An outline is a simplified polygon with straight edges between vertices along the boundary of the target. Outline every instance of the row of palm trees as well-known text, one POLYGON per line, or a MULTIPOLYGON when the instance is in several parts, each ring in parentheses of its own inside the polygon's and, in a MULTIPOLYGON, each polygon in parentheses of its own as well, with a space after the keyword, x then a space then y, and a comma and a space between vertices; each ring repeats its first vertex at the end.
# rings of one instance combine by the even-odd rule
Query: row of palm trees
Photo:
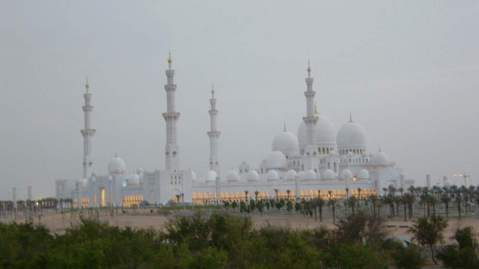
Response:
POLYGON ((443 215, 449 219, 452 210, 455 211, 458 218, 474 213, 475 208, 479 206, 479 186, 472 186, 468 187, 452 185, 443 187, 435 186, 431 188, 423 187, 416 187, 412 186, 406 189, 391 186, 383 189, 382 195, 361 195, 362 191, 359 187, 353 195, 349 195, 350 190, 346 188, 346 197, 338 200, 331 191, 327 191, 327 195, 322 195, 320 189, 316 198, 304 199, 298 199, 291 196, 291 192, 287 192, 287 197, 280 197, 275 189, 275 198, 262 199, 258 197, 259 192, 255 192, 254 198, 249 196, 249 192, 245 190, 245 196, 243 200, 223 203, 226 208, 239 208, 241 212, 252 212, 257 211, 261 212, 272 209, 292 211, 292 209, 305 215, 317 218, 321 221, 323 217, 323 207, 328 206, 334 223, 339 209, 345 215, 355 214, 360 210, 368 212, 372 216, 392 218, 397 217, 401 217, 406 220, 422 215, 427 217, 435 215, 443 215))
POLYGON ((73 201, 74 200, 70 199, 43 198, 45 199, 33 200, 20 200, 16 201, 6 200, 0 201, 0 217, 11 216, 15 216, 19 213, 23 213, 24 215, 34 213, 38 213, 44 210, 55 209, 56 211, 61 210, 62 213, 64 209, 73 209, 73 201))

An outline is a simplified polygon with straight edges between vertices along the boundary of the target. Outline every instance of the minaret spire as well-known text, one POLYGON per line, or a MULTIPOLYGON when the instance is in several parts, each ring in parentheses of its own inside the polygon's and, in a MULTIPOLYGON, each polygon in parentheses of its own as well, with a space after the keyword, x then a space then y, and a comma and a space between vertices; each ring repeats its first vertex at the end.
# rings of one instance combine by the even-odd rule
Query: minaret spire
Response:
POLYGON ((286 120, 285 122, 284 120, 283 127, 283 132, 287 132, 286 120))
POLYGON ((82 176, 83 178, 87 178, 91 176, 93 166, 93 162, 91 154, 92 154, 92 143, 91 139, 95 134, 96 130, 91 128, 91 114, 93 107, 91 104, 91 99, 92 95, 90 92, 90 87, 89 82, 87 77, 85 84, 85 92, 83 96, 84 98, 84 105, 82 109, 84 113, 84 128, 80 130, 83 138, 83 156, 82 165, 83 169, 82 176))
POLYGON ((168 60, 168 68, 165 72, 167 79, 167 83, 164 87, 167 94, 167 111, 162 114, 165 120, 166 124, 166 134, 165 157, 165 169, 169 171, 174 171, 179 169, 179 149, 177 143, 177 132, 176 125, 178 118, 179 120, 180 113, 175 111, 175 99, 176 85, 174 82, 174 77, 175 71, 172 67, 172 60, 171 53, 169 53, 168 60))
POLYGON ((311 76, 311 72, 310 61, 308 58, 308 65, 307 69, 308 77, 309 79, 311 76))
POLYGON ((351 111, 349 114, 349 122, 353 122, 352 115, 351 111))
POLYGON ((212 85, 211 93, 209 114, 210 116, 210 131, 206 132, 209 138, 210 144, 209 168, 209 170, 215 171, 219 176, 219 172, 218 149, 218 142, 221 132, 217 130, 217 119, 218 111, 216 108, 216 102, 214 85, 212 85))
POLYGON ((314 79, 311 76, 311 69, 309 59, 308 61, 307 76, 305 80, 307 88, 304 94, 306 98, 306 116, 302 118, 307 127, 308 132, 307 133, 307 144, 312 146, 314 134, 313 133, 314 129, 314 125, 317 123, 318 117, 315 112, 315 103, 314 98, 316 93, 313 89, 313 83, 314 79))

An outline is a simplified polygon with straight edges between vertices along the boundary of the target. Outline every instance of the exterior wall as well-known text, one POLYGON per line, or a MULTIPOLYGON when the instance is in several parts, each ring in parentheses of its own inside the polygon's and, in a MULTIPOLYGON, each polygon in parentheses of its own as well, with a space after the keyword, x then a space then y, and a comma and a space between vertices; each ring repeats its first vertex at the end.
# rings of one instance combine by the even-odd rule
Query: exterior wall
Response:
MULTIPOLYGON (((323 198, 328 198, 329 190, 335 198, 340 198, 346 196, 346 188, 350 189, 350 195, 357 195, 360 187, 362 195, 367 196, 376 193, 373 182, 369 180, 355 182, 347 185, 345 181, 323 181, 319 180, 311 181, 298 180, 297 185, 295 180, 281 180, 270 182, 263 180, 255 182, 242 181, 233 183, 222 182, 220 185, 220 192, 219 194, 220 200, 244 200, 248 196, 250 199, 255 197, 257 192, 259 198, 274 198, 274 197, 294 199, 297 191, 300 198, 309 199, 318 197, 318 193, 323 198)), ((196 182, 193 186, 193 203, 198 204, 213 203, 215 200, 215 193, 216 187, 214 183, 204 183, 196 182)))

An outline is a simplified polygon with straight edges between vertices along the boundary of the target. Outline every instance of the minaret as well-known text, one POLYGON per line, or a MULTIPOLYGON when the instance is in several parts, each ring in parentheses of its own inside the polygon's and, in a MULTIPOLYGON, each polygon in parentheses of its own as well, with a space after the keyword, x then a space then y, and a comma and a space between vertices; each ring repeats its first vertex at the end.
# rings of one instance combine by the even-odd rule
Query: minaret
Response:
POLYGON ((221 132, 217 130, 217 117, 218 111, 216 108, 216 101, 214 87, 212 87, 211 93, 209 114, 210 116, 210 131, 206 132, 209 138, 210 144, 209 168, 209 170, 215 171, 219 176, 218 148, 218 140, 220 136, 221 132))
POLYGON ((176 84, 174 84, 174 75, 175 71, 171 68, 172 64, 171 53, 168 58, 168 68, 165 72, 167 79, 167 83, 164 87, 167 94, 167 112, 163 113, 164 118, 166 123, 166 135, 165 158, 165 169, 169 171, 174 171, 179 169, 179 152, 177 144, 177 137, 176 124, 179 117, 180 113, 175 111, 175 98, 176 84))
POLYGON ((307 76, 305 80, 307 88, 304 93, 306 98, 306 116, 302 118, 306 125, 307 129, 307 145, 312 145, 313 143, 314 131, 314 127, 318 120, 318 116, 315 112, 315 107, 314 98, 316 93, 313 89, 313 83, 314 79, 311 76, 311 70, 309 61, 308 60, 307 76))
POLYGON ((91 128, 91 114, 93 107, 91 104, 91 99, 92 95, 89 90, 89 84, 87 78, 85 85, 85 92, 83 96, 85 104, 82 108, 84 113, 84 127, 81 132, 83 139, 83 162, 82 164, 83 168, 83 172, 82 174, 83 178, 87 178, 91 176, 91 172, 93 167, 93 162, 91 154, 92 154, 92 146, 91 139, 95 134, 96 130, 91 128))

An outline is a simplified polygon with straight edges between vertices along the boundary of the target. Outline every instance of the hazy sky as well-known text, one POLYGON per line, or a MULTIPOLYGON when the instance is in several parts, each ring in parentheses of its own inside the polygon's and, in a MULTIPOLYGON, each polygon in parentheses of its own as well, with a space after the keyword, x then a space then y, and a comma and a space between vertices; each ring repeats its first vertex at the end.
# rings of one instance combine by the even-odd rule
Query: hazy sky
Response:
POLYGON ((215 83, 218 97, 221 166, 224 172, 245 160, 256 166, 270 150, 273 136, 282 130, 283 121, 295 133, 305 111, 304 82, 307 59, 311 60, 320 113, 330 118, 338 129, 347 120, 349 112, 367 129, 369 150, 377 151, 379 146, 403 169, 405 174, 423 184, 427 172, 435 179, 462 171, 471 173, 475 183, 479 183, 479 107, 479 1, 466 1, 185 1, 14 1, 0 0, 0 200, 11 197, 11 187, 17 186, 19 198, 25 197, 27 186, 32 184, 35 197, 54 194, 54 179, 81 177, 82 138, 79 131, 82 126, 82 98, 84 78, 89 77, 93 94, 93 126, 98 130, 93 140, 97 174, 104 174, 109 160, 116 152, 125 159, 129 170, 142 167, 148 170, 164 167, 165 124, 161 114, 166 108, 164 85, 166 80, 164 73, 168 51, 172 50, 177 86, 177 108, 182 113, 178 126, 182 167, 192 167, 200 176, 206 172, 208 155, 208 100, 211 83, 215 83))

